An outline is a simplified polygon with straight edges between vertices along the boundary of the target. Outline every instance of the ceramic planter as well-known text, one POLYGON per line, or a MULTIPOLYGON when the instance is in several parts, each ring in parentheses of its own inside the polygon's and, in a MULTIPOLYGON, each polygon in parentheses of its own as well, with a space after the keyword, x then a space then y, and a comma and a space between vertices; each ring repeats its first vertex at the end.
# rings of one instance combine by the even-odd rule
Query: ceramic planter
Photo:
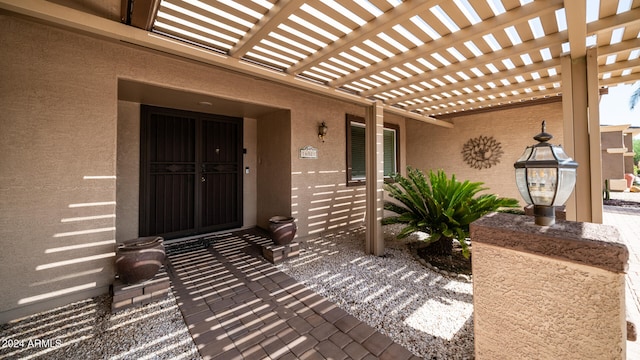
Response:
POLYGON ((295 218, 291 217, 279 216, 275 216, 269 219, 270 224, 269 229, 272 239, 276 244, 281 245, 285 245, 290 243, 293 239, 296 233, 297 229, 295 222, 295 218))
POLYGON ((136 284, 153 278, 163 264, 165 259, 165 251, 162 237, 150 236, 152 237, 144 237, 126 241, 118 244, 116 256, 116 271, 120 279, 127 284, 136 284))

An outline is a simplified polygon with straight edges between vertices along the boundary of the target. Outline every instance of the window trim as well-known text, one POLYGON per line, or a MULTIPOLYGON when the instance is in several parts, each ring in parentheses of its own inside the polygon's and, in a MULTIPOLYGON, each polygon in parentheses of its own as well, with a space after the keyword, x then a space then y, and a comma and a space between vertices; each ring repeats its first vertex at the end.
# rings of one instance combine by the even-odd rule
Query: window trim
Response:
MULTIPOLYGON (((362 186, 366 185, 366 179, 354 180, 352 176, 352 158, 351 147, 352 143, 351 138, 351 124, 353 122, 362 124, 366 126, 366 122, 364 118, 356 115, 346 114, 346 119, 345 123, 346 131, 346 181, 347 186, 362 186)), ((395 131, 395 158, 396 172, 400 167, 400 126, 397 124, 384 122, 382 126, 386 129, 390 129, 395 131)), ((385 175, 384 180, 386 182, 392 182, 391 178, 385 175)))

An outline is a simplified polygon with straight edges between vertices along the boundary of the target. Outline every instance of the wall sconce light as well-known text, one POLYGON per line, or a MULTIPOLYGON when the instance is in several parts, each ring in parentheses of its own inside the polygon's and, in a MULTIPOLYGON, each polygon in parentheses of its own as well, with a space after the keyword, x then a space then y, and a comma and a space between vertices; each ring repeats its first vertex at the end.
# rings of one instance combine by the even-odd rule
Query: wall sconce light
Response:
POLYGON ((318 126, 318 136, 321 141, 324 142, 324 137, 326 136, 328 129, 328 128, 325 123, 326 122, 322 122, 321 125, 318 126))
POLYGON ((578 164, 565 153, 561 146, 557 146, 547 143, 554 137, 546 131, 546 122, 542 121, 542 132, 534 137, 539 143, 527 147, 522 155, 514 165, 515 169, 516 184, 521 195, 528 204, 534 205, 535 224, 543 226, 552 226, 555 222, 555 207, 563 205, 573 191, 576 181, 576 175, 578 164))

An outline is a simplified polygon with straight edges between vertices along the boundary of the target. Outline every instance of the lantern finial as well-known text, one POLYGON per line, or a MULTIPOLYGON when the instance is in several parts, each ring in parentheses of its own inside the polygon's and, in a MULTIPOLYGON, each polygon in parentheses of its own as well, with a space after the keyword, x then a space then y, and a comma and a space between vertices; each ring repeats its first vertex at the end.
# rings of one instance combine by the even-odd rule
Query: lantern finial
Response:
POLYGON ((552 139, 553 137, 552 135, 546 132, 546 120, 543 120, 542 123, 542 132, 533 137, 535 138, 534 139, 541 143, 547 142, 548 141, 552 139))

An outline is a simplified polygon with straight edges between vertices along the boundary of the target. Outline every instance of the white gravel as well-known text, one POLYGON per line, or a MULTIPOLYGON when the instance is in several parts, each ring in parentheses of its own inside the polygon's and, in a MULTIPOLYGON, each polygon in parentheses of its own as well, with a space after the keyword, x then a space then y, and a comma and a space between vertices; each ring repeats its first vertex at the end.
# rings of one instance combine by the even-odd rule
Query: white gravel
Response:
POLYGON ((632 192, 626 191, 624 192, 610 192, 610 197, 611 199, 615 199, 629 201, 640 202, 640 192, 632 192))
POLYGON ((299 258, 290 260, 279 266, 281 270, 337 304, 352 315, 374 327, 411 351, 417 356, 429 359, 474 359, 472 286, 471 282, 455 280, 427 268, 414 259, 404 243, 393 239, 399 228, 385 225, 386 250, 384 258, 364 254, 364 228, 320 237, 301 243, 301 254, 299 258))
MULTIPOLYGON (((300 257, 281 264, 279 268, 307 286, 328 298, 356 317, 374 327, 411 351, 416 355, 428 359, 473 359, 473 327, 472 284, 467 281, 454 280, 424 266, 414 259, 404 241, 395 240, 399 227, 385 225, 386 251, 384 258, 364 254, 364 228, 341 232, 300 243, 302 250, 300 257)), ((111 315, 109 294, 68 305, 0 326, 0 359, 31 358, 64 359, 201 359, 171 293, 166 299, 140 308, 129 309, 111 315)))
POLYGON ((188 331, 173 295, 169 294, 165 300, 155 302, 143 307, 124 310, 111 315, 111 297, 107 295, 85 300, 27 317, 8 324, 0 325, 0 359, 78 359, 82 360, 103 359, 201 359, 199 354, 188 331))

